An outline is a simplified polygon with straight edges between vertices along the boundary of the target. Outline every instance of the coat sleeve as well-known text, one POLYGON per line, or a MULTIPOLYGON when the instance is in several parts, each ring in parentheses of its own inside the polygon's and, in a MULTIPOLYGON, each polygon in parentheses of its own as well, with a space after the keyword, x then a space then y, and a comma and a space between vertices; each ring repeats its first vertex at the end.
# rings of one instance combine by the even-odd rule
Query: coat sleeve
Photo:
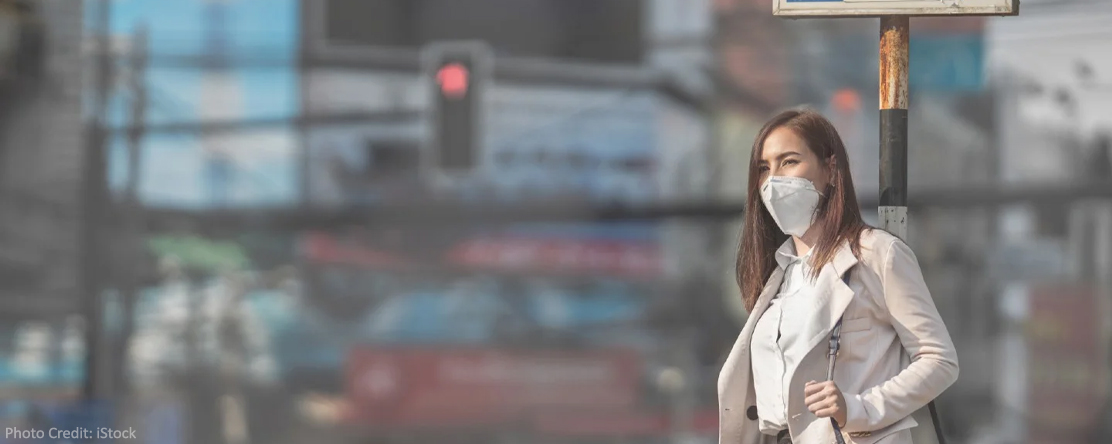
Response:
POLYGON ((888 426, 920 409, 955 382, 959 372, 956 349, 932 299, 913 251, 901 240, 895 239, 890 245, 883 264, 881 280, 883 291, 882 303, 887 307, 891 323, 911 359, 910 365, 884 383, 857 394, 844 394, 847 410, 846 431, 872 431, 888 426))

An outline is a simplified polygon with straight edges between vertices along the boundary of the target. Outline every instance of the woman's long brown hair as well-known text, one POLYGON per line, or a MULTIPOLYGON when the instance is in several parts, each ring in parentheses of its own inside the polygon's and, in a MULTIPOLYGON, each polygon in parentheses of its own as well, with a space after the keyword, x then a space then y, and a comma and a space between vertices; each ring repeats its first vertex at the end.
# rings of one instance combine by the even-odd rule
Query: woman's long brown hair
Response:
POLYGON ((843 143, 835 128, 825 117, 814 111, 806 109, 782 111, 763 126, 754 142, 749 167, 748 194, 744 224, 738 248, 736 267, 737 278, 746 310, 752 311, 762 289, 776 267, 775 252, 790 236, 781 231, 767 210, 759 193, 761 182, 759 167, 765 140, 776 129, 787 128, 796 133, 816 155, 824 168, 828 168, 832 158, 834 166, 830 172, 830 181, 817 208, 816 224, 820 225, 823 234, 814 247, 810 264, 815 273, 832 260, 841 245, 848 241, 855 256, 860 252, 860 235, 867 227, 862 218, 852 182, 847 154, 843 143))

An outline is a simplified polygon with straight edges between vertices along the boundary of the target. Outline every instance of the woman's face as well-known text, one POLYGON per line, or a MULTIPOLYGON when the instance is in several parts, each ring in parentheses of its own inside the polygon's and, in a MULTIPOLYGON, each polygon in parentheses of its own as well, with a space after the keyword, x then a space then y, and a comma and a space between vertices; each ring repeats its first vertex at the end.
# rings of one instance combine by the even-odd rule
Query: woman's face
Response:
POLYGON ((795 132, 788 128, 780 127, 770 133, 764 142, 759 164, 760 182, 762 185, 769 176, 784 176, 804 178, 810 180, 818 191, 823 192, 829 183, 829 169, 795 132))

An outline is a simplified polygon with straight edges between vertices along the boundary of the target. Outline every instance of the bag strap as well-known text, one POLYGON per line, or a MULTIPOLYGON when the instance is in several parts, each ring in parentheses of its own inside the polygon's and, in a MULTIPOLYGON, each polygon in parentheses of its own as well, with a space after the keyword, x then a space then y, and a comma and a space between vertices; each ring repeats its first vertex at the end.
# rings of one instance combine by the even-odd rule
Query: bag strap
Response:
MULTIPOLYGON (((836 358, 840 348, 840 340, 841 334, 842 318, 840 317, 837 321, 832 329, 831 335, 829 341, 829 346, 828 357, 829 361, 828 370, 828 381, 833 381, 836 358)), ((841 429, 834 417, 829 418, 834 431, 836 444, 845 444, 841 429)), ((849 283, 849 272, 847 271, 843 276, 843 281, 848 287, 849 283)))
MULTIPOLYGON (((840 348, 842 318, 839 318, 832 330, 829 342, 829 350, 828 381, 832 381, 833 379, 836 358, 840 348)), ((928 404, 929 411, 936 435, 938 444, 947 444, 942 430, 935 403, 932 399, 928 404)), ((840 427, 835 419, 831 416, 830 420, 835 433, 836 444, 845 444, 840 427)), ((843 276, 843 281, 848 287, 849 283, 849 270, 843 276)))
POLYGON ((936 406, 934 400, 931 400, 928 404, 930 414, 934 427, 936 434, 938 444, 946 444, 945 436, 942 431, 940 420, 938 415, 936 406))

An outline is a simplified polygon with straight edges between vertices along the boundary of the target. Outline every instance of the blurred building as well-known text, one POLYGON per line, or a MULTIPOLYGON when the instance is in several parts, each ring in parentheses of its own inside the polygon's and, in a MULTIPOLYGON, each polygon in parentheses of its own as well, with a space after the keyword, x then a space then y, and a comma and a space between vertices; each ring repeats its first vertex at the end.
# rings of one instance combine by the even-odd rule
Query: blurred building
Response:
POLYGON ((0 315, 6 327, 0 338, 3 351, 0 355, 0 386, 25 388, 73 388, 79 383, 81 354, 80 330, 64 319, 80 305, 77 276, 79 206, 82 175, 84 116, 82 109, 84 61, 83 44, 84 15, 81 1, 11 1, 0 2, 0 191, 0 315))
POLYGON ((3 174, 0 178, 0 188, 6 208, 19 210, 5 211, 0 226, 5 240, 2 265, 4 276, 4 310, 66 310, 76 301, 76 262, 78 207, 81 176, 83 131, 82 99, 82 42, 83 16, 80 2, 61 1, 25 2, 8 1, 0 4, 0 31, 5 37, 0 43, 5 71, 0 79, 0 94, 4 94, 2 116, 3 134, 0 140, 3 174))
MULTIPOLYGON (((1112 249, 1112 205, 1108 201, 1068 200, 1053 204, 1007 207, 996 222, 1000 243, 993 256, 1002 281, 1000 301, 1003 318, 994 398, 1000 407, 992 434, 1007 440, 1028 437, 1028 442, 1103 442, 1109 440, 1108 420, 1112 415, 1109 401, 1112 316, 1112 264, 1106 252, 1112 249), (1059 413, 1053 418, 1042 418, 1040 412, 1050 409, 1059 413), (1055 334, 1047 327, 1061 325, 1055 334)), ((1013 19, 992 21, 989 29, 990 73, 995 86, 998 184, 1009 187, 1056 183, 1091 183, 1108 179, 1112 170, 1101 138, 1112 126, 1108 111, 1112 98, 1112 57, 1105 49, 1112 35, 1104 24, 1112 15, 1112 5, 1099 1, 1025 1, 1022 15, 1013 19)))
POLYGON ((697 117, 673 104, 661 92, 664 76, 705 89, 708 85, 702 72, 708 64, 709 15, 697 5, 664 1, 548 2, 474 1, 460 7, 420 1, 408 7, 388 0, 363 3, 325 2, 305 7, 303 106, 310 113, 377 112, 382 121, 307 130, 307 143, 313 147, 308 164, 310 200, 315 204, 390 202, 434 192, 413 181, 427 121, 409 112, 424 110, 433 92, 428 74, 420 71, 420 53, 428 44, 440 41, 481 40, 493 47, 495 69, 492 87, 483 106, 485 117, 480 167, 493 174, 478 174, 459 188, 460 198, 491 196, 509 203, 534 198, 632 202, 658 198, 676 198, 706 191, 698 176, 702 170, 706 128, 697 117), (367 26, 362 17, 373 17, 393 25, 367 26), (683 183, 660 183, 675 176, 683 183))

